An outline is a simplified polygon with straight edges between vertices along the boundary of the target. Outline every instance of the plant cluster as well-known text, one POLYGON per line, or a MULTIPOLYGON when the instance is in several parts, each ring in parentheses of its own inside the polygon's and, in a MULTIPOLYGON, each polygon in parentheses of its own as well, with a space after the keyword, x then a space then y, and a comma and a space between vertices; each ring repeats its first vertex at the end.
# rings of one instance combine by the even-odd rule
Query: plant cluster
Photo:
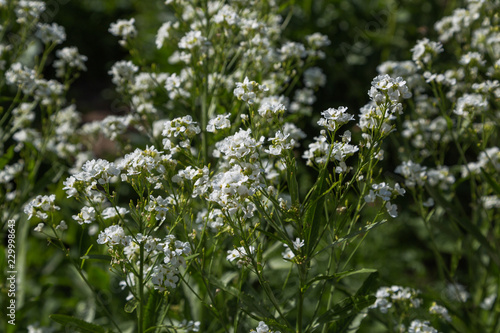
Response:
MULTIPOLYGON (((118 97, 127 105, 124 113, 80 125, 81 116, 66 97, 72 83, 86 67, 87 58, 74 47, 59 47, 66 39, 65 28, 50 22, 44 1, 0 1, 0 93, 0 152, 0 203, 3 221, 14 217, 22 222, 21 243, 34 229, 65 254, 76 276, 91 293, 96 310, 85 318, 60 310, 50 318, 65 328, 88 332, 348 332, 374 330, 397 332, 495 332, 500 324, 497 298, 500 274, 498 210, 500 206, 500 185, 495 176, 500 170, 498 127, 500 87, 499 1, 473 1, 435 24, 438 40, 420 39, 411 50, 412 61, 386 61, 379 66, 358 113, 338 104, 319 112, 315 110, 316 93, 326 84, 327 76, 317 65, 332 42, 324 34, 311 33, 298 42, 287 39, 283 33, 293 16, 293 6, 277 1, 206 1, 166 0, 161 7, 168 14, 154 35, 154 46, 168 55, 169 67, 148 62, 142 52, 143 35, 134 18, 117 20, 108 29, 129 56, 113 64, 108 72, 118 97), (377 267, 361 267, 356 261, 359 250, 370 245, 370 236, 398 221, 398 217, 417 219, 425 242, 434 255, 439 278, 425 289, 415 285, 379 287, 377 267), (123 309, 110 307, 89 273, 93 269, 117 282, 123 292, 115 293, 123 309), (91 151, 100 136, 115 143, 117 149, 104 158, 91 151), (303 126, 312 119, 313 130, 303 126)), ((30 321, 28 331, 43 330, 30 321)))

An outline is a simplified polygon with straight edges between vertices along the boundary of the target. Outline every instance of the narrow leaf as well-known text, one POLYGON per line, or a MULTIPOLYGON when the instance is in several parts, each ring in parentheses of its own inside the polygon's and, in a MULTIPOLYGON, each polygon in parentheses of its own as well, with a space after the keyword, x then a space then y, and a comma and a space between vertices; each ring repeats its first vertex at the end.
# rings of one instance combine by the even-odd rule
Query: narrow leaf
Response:
POLYGON ((14 146, 10 146, 5 154, 2 154, 4 155, 0 157, 0 169, 3 169, 10 161, 13 157, 14 153, 14 146))
POLYGON ((328 249, 341 244, 351 239, 360 234, 362 234, 366 232, 387 222, 388 221, 384 219, 384 220, 367 225, 361 228, 356 231, 349 234, 341 238, 324 248, 316 252, 312 257, 313 257, 322 252, 328 249))
POLYGON ((130 313, 134 312, 137 307, 139 303, 139 301, 137 299, 133 298, 125 304, 124 311, 128 313, 130 313))
POLYGON ((102 327, 82 320, 77 318, 65 315, 58 314, 54 314, 49 316, 53 320, 58 323, 64 326, 68 326, 75 329, 80 332, 89 333, 104 333, 107 331, 102 327))
POLYGON ((80 259, 87 260, 101 260, 110 262, 112 259, 113 258, 109 255, 85 255, 81 257, 80 258, 80 259))
POLYGON ((481 168, 482 173, 486 179, 486 180, 498 195, 500 195, 500 184, 492 178, 492 176, 487 173, 484 168, 481 168))
POLYGON ((149 294, 148 301, 145 308, 145 313, 144 317, 143 326, 144 330, 146 330, 152 327, 156 326, 157 318, 157 311, 158 303, 162 301, 162 298, 158 291, 152 289, 149 294))
POLYGON ((374 269, 362 268, 364 269, 355 270, 351 270, 334 274, 332 275, 325 275, 316 277, 309 281, 305 286, 309 286, 313 283, 317 281, 326 280, 335 280, 335 282, 337 282, 346 277, 353 275, 360 274, 364 274, 378 272, 376 271, 378 270, 374 269))

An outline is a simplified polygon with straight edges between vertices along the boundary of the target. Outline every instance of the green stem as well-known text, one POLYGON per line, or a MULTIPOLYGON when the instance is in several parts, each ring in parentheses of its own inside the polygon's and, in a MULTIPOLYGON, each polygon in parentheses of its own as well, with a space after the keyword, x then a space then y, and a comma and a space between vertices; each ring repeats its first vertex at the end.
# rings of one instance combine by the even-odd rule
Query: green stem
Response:
POLYGON ((299 333, 303 332, 303 311, 304 299, 305 289, 304 291, 305 284, 307 277, 307 268, 303 266, 306 264, 300 264, 298 265, 299 275, 299 286, 298 307, 297 316, 296 331, 299 333))
POLYGON ((138 292, 139 294, 139 300, 138 321, 138 333, 142 333, 144 329, 143 327, 144 319, 144 285, 143 287, 144 279, 144 242, 140 242, 140 265, 138 281, 139 280, 138 286, 139 288, 138 292))

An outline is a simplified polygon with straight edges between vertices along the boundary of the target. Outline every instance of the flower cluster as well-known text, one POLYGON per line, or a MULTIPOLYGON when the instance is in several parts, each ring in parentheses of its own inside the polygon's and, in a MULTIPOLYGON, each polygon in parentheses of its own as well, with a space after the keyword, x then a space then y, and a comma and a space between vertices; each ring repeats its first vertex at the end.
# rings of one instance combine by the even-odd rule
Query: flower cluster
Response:
POLYGON ((326 132, 322 130, 319 136, 314 138, 315 142, 309 144, 309 149, 305 151, 302 157, 307 160, 307 165, 313 166, 314 164, 321 165, 331 161, 336 161, 338 165, 335 170, 338 173, 348 172, 350 169, 345 162, 347 158, 359 151, 358 146, 350 144, 351 139, 351 135, 350 131, 347 131, 341 136, 342 140, 341 142, 333 142, 333 144, 329 144, 326 132))
POLYGON ((47 212, 51 212, 56 210, 60 210, 59 206, 55 205, 55 195, 54 194, 47 196, 38 195, 32 200, 24 207, 24 213, 28 215, 28 220, 35 216, 45 221, 49 216, 47 212))
POLYGON ((251 260, 250 254, 251 255, 253 255, 255 251, 255 247, 254 246, 250 246, 248 247, 249 253, 247 253, 247 250, 243 247, 239 247, 232 250, 228 250, 227 260, 231 262, 236 261, 238 268, 242 268, 241 267, 249 264, 251 260))
POLYGON ((134 25, 136 19, 132 18, 129 20, 119 20, 116 22, 111 24, 109 31, 113 36, 121 37, 120 45, 125 46, 127 45, 127 41, 136 37, 137 35, 137 31, 134 25))
POLYGON ((377 290, 376 295, 376 300, 374 304, 369 307, 373 309, 378 309, 381 313, 386 313, 396 304, 407 304, 412 307, 419 308, 423 303, 422 299, 417 297, 420 293, 419 291, 411 288, 398 286, 395 286, 388 287, 382 287, 377 290))
POLYGON ((236 97, 240 100, 242 100, 246 102, 250 105, 254 104, 255 100, 259 93, 270 91, 265 85, 261 85, 254 81, 250 81, 246 76, 244 80, 245 81, 236 83, 236 87, 233 92, 236 97))
POLYGON ((322 112, 323 117, 318 121, 318 125, 324 127, 330 131, 336 131, 337 128, 345 124, 349 121, 354 120, 354 116, 348 113, 347 112, 347 107, 339 107, 338 109, 330 108, 322 112))
POLYGON ((390 200, 396 196, 400 195, 400 196, 404 195, 406 191, 396 182, 394 189, 384 182, 379 184, 372 184, 372 188, 369 192, 369 194, 364 197, 365 202, 370 203, 374 202, 377 197, 381 198, 385 202, 385 206, 390 216, 394 218, 397 217, 397 207, 395 204, 391 204, 390 200))
POLYGON ((116 261, 121 257, 121 253, 125 254, 128 260, 137 259, 139 256, 140 247, 142 247, 147 255, 148 267, 145 273, 145 277, 149 277, 153 287, 161 292, 169 288, 176 288, 179 279, 178 275, 180 266, 185 266, 186 262, 185 258, 191 253, 191 249, 188 243, 179 241, 172 235, 168 235, 162 239, 143 235, 139 233, 133 236, 127 235, 122 227, 118 225, 113 225, 100 232, 97 241, 98 244, 106 244, 109 248, 110 252, 116 261))

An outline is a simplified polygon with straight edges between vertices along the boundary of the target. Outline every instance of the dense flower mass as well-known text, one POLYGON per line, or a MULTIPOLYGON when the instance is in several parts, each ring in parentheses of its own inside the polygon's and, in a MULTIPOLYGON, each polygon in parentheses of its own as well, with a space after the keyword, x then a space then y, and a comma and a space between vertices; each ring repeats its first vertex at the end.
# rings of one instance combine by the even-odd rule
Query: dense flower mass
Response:
MULTIPOLYGON (((88 99, 81 109, 94 108, 94 90, 84 81, 85 94, 69 90, 83 70, 93 77, 97 63, 66 43, 75 38, 64 27, 49 21, 54 14, 48 1, 0 0, 0 215, 7 223, 9 245, 19 238, 19 281, 39 281, 40 285, 18 295, 41 309, 40 323, 47 323, 48 310, 65 308, 64 314, 54 315, 50 331, 60 331, 60 324, 90 331, 208 331, 274 333, 284 332, 381 331, 416 333, 498 331, 499 231, 496 225, 500 207, 500 145, 498 133, 500 86, 500 2, 467 0, 464 8, 453 9, 454 2, 425 4, 430 17, 439 11, 450 12, 430 29, 411 28, 426 36, 414 41, 400 25, 414 22, 415 13, 401 4, 376 17, 377 24, 390 20, 384 36, 394 41, 390 48, 407 47, 409 59, 395 61, 396 51, 379 67, 371 82, 365 75, 375 71, 367 57, 376 51, 381 40, 379 28, 353 38, 351 27, 363 27, 367 8, 345 4, 339 7, 325 1, 312 2, 239 0, 201 1, 168 0, 155 4, 120 2, 120 11, 131 15, 104 28, 108 39, 117 41, 127 56, 107 66, 111 87, 96 95, 112 101, 103 117, 78 112, 82 95, 88 99), (37 294, 53 282, 84 289, 65 301, 56 293, 49 300, 37 294), (53 257, 49 249, 40 272, 26 268, 37 261, 36 240, 42 238, 66 255, 53 257), (339 53, 358 70, 353 82, 338 82, 345 77, 339 53), (407 284, 372 289, 396 276, 407 284), (343 31, 332 39, 314 30, 343 31), (116 297, 107 297, 107 285, 117 289, 116 297), (50 276, 69 267, 67 276, 50 276), (85 303, 76 299, 85 294, 85 303)), ((90 24, 112 10, 101 3, 98 15, 88 15, 90 24)), ((37 323, 18 323, 19 330, 46 330, 37 323)), ((97 6, 93 3, 79 5, 83 12, 97 6)), ((425 16, 418 23, 431 27, 425 16)), ((33 319, 28 308, 22 316, 33 319)))

